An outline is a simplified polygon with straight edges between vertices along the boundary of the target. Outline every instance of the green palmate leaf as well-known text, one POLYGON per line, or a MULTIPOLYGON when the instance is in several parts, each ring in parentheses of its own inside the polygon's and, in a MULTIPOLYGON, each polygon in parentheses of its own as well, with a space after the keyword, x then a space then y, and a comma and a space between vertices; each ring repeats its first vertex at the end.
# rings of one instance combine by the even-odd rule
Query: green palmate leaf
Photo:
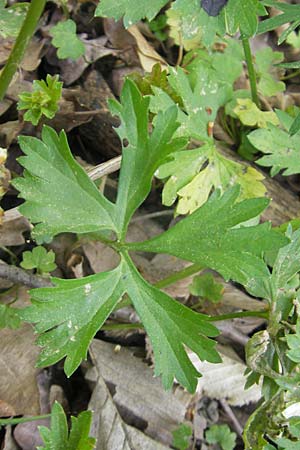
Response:
POLYGON ((251 99, 247 98, 239 98, 236 100, 237 106, 233 110, 234 115, 239 118, 240 121, 245 125, 251 127, 257 126, 260 128, 266 128, 269 123, 276 125, 280 124, 278 118, 273 111, 261 111, 257 106, 251 99))
POLYGON ((194 277, 193 281, 189 288, 191 295, 198 296, 216 303, 222 299, 222 295, 224 291, 224 285, 216 282, 212 274, 208 273, 194 277))
POLYGON ((38 269, 39 272, 44 273, 53 271, 57 267, 55 263, 55 254, 51 249, 48 253, 44 247, 39 246, 34 248, 31 252, 27 251, 23 252, 22 257, 23 259, 20 265, 25 269, 38 269))
POLYGON ((205 436, 206 441, 210 444, 214 444, 217 443, 221 446, 222 450, 232 450, 235 448, 236 442, 236 433, 232 432, 228 426, 229 425, 213 425, 209 428, 210 429, 206 431, 205 436))
POLYGON ((172 446, 176 448, 174 449, 181 450, 186 450, 190 447, 190 442, 193 432, 192 428, 189 425, 185 424, 181 424, 177 429, 172 432, 173 438, 172 446))
POLYGON ((252 36, 256 33, 258 25, 258 15, 266 15, 267 13, 265 9, 258 0, 229 0, 227 7, 225 9, 227 29, 230 34, 234 34, 239 28, 241 32, 243 38, 248 38, 252 36))
POLYGON ((152 89, 155 95, 151 96, 150 105, 151 112, 157 113, 160 111, 164 111, 169 107, 173 105, 178 109, 178 119, 180 126, 177 132, 178 136, 192 137, 204 141, 212 141, 208 133, 208 124, 214 121, 216 117, 219 107, 223 105, 231 98, 232 88, 229 84, 220 82, 215 78, 211 78, 211 70, 204 70, 199 73, 196 79, 193 75, 190 79, 181 67, 177 69, 170 68, 169 83, 182 100, 183 106, 179 109, 175 103, 166 92, 159 88, 153 87, 152 89))
POLYGON ((251 227, 245 227, 235 228, 239 224, 259 215, 267 207, 268 199, 251 199, 236 203, 240 191, 237 186, 227 191, 221 198, 219 192, 215 193, 206 204, 164 233, 148 241, 127 245, 132 249, 171 254, 180 258, 194 262, 218 271, 226 280, 232 279, 244 285, 251 293, 255 279, 263 279, 269 276, 269 272, 261 257, 263 252, 269 249, 279 248, 287 241, 284 237, 271 230, 268 223, 251 227))
POLYGON ((113 114, 119 115, 121 121, 121 125, 117 130, 122 142, 125 138, 128 144, 123 150, 123 154, 117 199, 116 204, 116 222, 118 222, 120 235, 124 236, 126 232, 129 221, 135 211, 145 199, 149 193, 151 188, 151 181, 154 173, 168 153, 182 149, 186 144, 186 139, 173 139, 173 136, 178 127, 177 118, 177 110, 176 106, 172 106, 164 112, 159 112, 154 130, 150 136, 148 130, 148 118, 149 98, 143 97, 135 86, 136 85, 127 79, 121 97, 121 104, 115 101, 109 103, 113 114))
POLYGON ((0 304, 0 329, 3 328, 8 328, 15 329, 19 328, 20 324, 21 324, 21 320, 19 316, 19 310, 8 305, 2 304, 0 304))
POLYGON ((200 148, 192 150, 173 153, 168 159, 158 170, 155 175, 161 179, 168 179, 163 190, 163 203, 168 206, 173 205, 178 195, 179 199, 176 211, 179 214, 184 214, 191 213, 206 202, 213 188, 218 188, 223 192, 235 183, 240 184, 241 188, 240 195, 240 199, 264 196, 266 189, 262 182, 264 178, 260 173, 251 167, 246 167, 238 163, 226 158, 216 149, 214 145, 208 144, 200 148))
POLYGON ((171 388, 174 377, 191 392, 195 391, 199 374, 188 357, 184 348, 186 346, 196 353, 200 359, 216 363, 222 361, 215 347, 215 342, 206 337, 218 335, 218 330, 208 322, 206 316, 193 311, 172 299, 166 294, 147 283, 140 275, 130 259, 126 257, 125 271, 126 275, 126 289, 149 336, 153 347, 155 363, 155 375, 162 375, 163 384, 165 388, 171 388))
POLYGON ((117 20, 124 16, 124 23, 125 27, 129 27, 134 23, 144 18, 151 20, 155 17, 163 6, 165 6, 168 0, 152 0, 150 4, 148 0, 142 0, 138 3, 135 3, 131 0, 121 0, 117 2, 113 2, 110 0, 102 0, 97 7, 95 13, 96 16, 111 17, 117 20))
POLYGON ((96 440, 89 435, 91 425, 92 415, 92 411, 85 411, 80 413, 77 418, 72 416, 71 419, 71 429, 69 434, 68 429, 66 416, 62 407, 58 402, 55 402, 52 408, 51 415, 51 428, 49 429, 43 426, 38 427, 45 445, 36 450, 92 450, 95 446, 96 440))
POLYGON ((270 97, 276 95, 276 94, 285 90, 285 83, 278 80, 278 68, 274 67, 274 64, 282 62, 285 55, 281 52, 275 52, 269 47, 267 47, 258 51, 255 56, 256 70, 259 80, 258 85, 258 89, 261 94, 265 96, 270 97))
POLYGON ((37 343, 44 348, 39 357, 38 365, 42 367, 53 364, 66 356, 65 367, 65 372, 69 376, 74 372, 86 355, 91 340, 112 311, 123 293, 122 287, 119 282, 121 275, 121 266, 110 272, 106 272, 76 280, 67 280, 53 279, 56 287, 31 290, 31 298, 32 306, 25 309, 20 313, 21 318, 27 321, 36 323, 36 331, 41 334, 37 343))
POLYGON ((115 270, 76 280, 66 280, 52 279, 57 285, 53 288, 36 289, 32 291, 32 305, 20 314, 24 320, 36 323, 35 328, 37 332, 42 333, 38 340, 38 344, 43 347, 38 363, 42 367, 56 362, 67 356, 65 363, 65 372, 69 376, 74 372, 86 355, 91 340, 112 311, 124 293, 127 292, 133 303, 137 312, 140 317, 149 336, 153 347, 155 362, 155 373, 162 376, 164 386, 169 389, 172 385, 174 377, 190 391, 194 391, 197 383, 198 372, 193 366, 186 353, 183 344, 198 354, 201 359, 219 363, 220 358, 215 348, 215 342, 206 337, 218 335, 218 330, 207 321, 205 316, 194 312, 176 302, 167 295, 147 283, 139 274, 127 255, 124 260, 115 270))
POLYGON ((26 3, 16 3, 10 7, 6 7, 7 1, 5 0, 0 0, 0 34, 3 38, 12 37, 16 37, 18 34, 26 14, 29 5, 26 3))
POLYGON ((43 127, 42 141, 35 138, 22 136, 19 140, 22 149, 26 156, 18 159, 26 170, 24 178, 14 180, 13 185, 19 190, 21 196, 27 201, 20 207, 20 211, 34 223, 37 223, 33 234, 38 242, 49 241, 55 235, 61 232, 70 232, 81 233, 97 231, 104 229, 114 229, 113 215, 114 211, 114 205, 104 198, 82 168, 76 162, 72 156, 64 132, 57 135, 55 131, 48 127, 43 127))
POLYGON ((299 143, 299 139, 298 135, 289 136, 289 133, 269 123, 267 129, 255 130, 248 135, 248 138, 252 145, 266 155, 255 162, 262 166, 271 167, 271 175, 273 176, 277 174, 282 170, 284 170, 283 174, 284 176, 300 173, 299 143))
POLYGON ((64 59, 68 58, 76 60, 81 56, 85 54, 85 47, 82 41, 77 37, 76 32, 76 24, 73 20, 69 19, 59 23, 50 29, 50 34, 53 38, 52 43, 57 49, 58 47, 57 55, 60 59, 64 59))
POLYGON ((213 51, 209 53, 202 49, 197 49, 189 53, 185 56, 184 63, 185 68, 188 72, 190 81, 193 86, 196 84, 199 77, 199 72, 208 72, 208 76, 211 80, 215 80, 220 85, 226 84, 233 90, 233 83, 238 79, 242 72, 243 65, 242 65, 244 57, 242 47, 240 43, 232 39, 223 39, 218 42, 220 49, 219 51, 213 51))
POLYGON ((52 76, 48 74, 45 81, 33 80, 33 92, 23 92, 19 95, 18 110, 27 110, 24 116, 24 120, 32 122, 33 125, 37 125, 43 114, 50 119, 54 117, 59 108, 58 103, 61 97, 63 83, 58 81, 58 75, 52 76))
POLYGON ((176 0, 168 12, 169 20, 172 26, 171 31, 171 36, 175 38, 175 41, 181 38, 188 49, 199 45, 200 43, 205 46, 210 46, 213 42, 217 33, 222 36, 224 35, 226 30, 224 16, 224 9, 221 10, 220 14, 214 17, 208 15, 206 11, 201 6, 201 0, 176 0))

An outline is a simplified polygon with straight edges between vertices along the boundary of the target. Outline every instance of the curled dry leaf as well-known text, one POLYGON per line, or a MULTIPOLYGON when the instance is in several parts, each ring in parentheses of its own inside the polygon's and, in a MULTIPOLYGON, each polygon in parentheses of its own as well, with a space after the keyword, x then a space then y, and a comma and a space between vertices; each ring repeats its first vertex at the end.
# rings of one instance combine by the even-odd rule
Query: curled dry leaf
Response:
POLYGON ((163 71, 164 69, 168 70, 168 66, 164 59, 160 56, 144 37, 136 25, 132 25, 128 30, 130 34, 134 37, 136 42, 138 55, 142 68, 147 72, 151 72, 154 65, 160 63, 163 71))

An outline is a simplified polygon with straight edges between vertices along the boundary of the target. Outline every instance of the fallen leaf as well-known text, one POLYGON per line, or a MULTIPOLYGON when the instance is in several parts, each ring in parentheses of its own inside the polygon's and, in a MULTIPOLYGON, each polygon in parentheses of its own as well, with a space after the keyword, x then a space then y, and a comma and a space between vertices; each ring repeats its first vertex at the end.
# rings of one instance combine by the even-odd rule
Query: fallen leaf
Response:
POLYGON ((145 427, 144 431, 150 436, 167 445, 172 444, 172 431, 175 429, 184 421, 187 407, 191 400, 191 394, 185 393, 180 394, 165 391, 163 388, 159 379, 153 377, 153 371, 144 362, 133 355, 131 351, 123 347, 117 352, 115 352, 115 345, 98 340, 94 340, 90 348, 90 352, 95 368, 87 372, 86 377, 89 381, 96 381, 99 372, 108 385, 114 385, 115 392, 113 399, 117 407, 123 418, 126 414, 126 421, 132 423, 142 423, 145 427))
POLYGON ((17 445, 12 435, 12 430, 11 426, 7 426, 5 432, 4 445, 3 450, 18 450, 19 447, 17 445))
POLYGON ((23 233, 31 230, 31 226, 29 222, 25 217, 21 216, 16 216, 13 211, 7 210, 9 211, 5 211, 2 221, 2 224, 0 224, 0 245, 5 246, 16 246, 21 245, 25 243, 25 239, 23 233))
POLYGON ((45 41, 44 40, 40 40, 36 38, 32 38, 34 39, 31 39, 21 63, 21 68, 26 71, 33 71, 37 69, 40 64, 41 60, 41 55, 44 45, 45 41))
POLYGON ((62 81, 68 86, 78 80, 85 70, 89 65, 106 56, 111 55, 115 55, 116 51, 112 48, 106 47, 107 41, 107 37, 101 35, 99 38, 87 40, 82 37, 81 40, 85 47, 85 56, 80 58, 75 61, 69 59, 67 60, 59 60, 57 64, 60 68, 61 72, 60 76, 62 81))
POLYGON ((257 385, 252 385, 250 389, 244 390, 246 379, 244 372, 247 367, 238 357, 230 347, 218 346, 218 351, 220 352, 223 362, 216 364, 205 362, 201 362, 193 352, 189 352, 189 357, 198 371, 202 373, 202 377, 198 380, 197 392, 202 395, 217 399, 226 399, 229 405, 236 406, 242 406, 251 402, 257 402, 261 397, 261 388, 257 385))
POLYGON ((132 25, 128 30, 130 34, 134 37, 137 45, 137 50, 141 65, 146 72, 151 72, 153 66, 159 62, 161 64, 162 70, 167 69, 168 71, 168 66, 164 59, 160 56, 144 37, 136 25, 132 25))
MULTIPOLYGON (((1 342, 0 355, 0 362, 1 366, 0 377, 0 400, 9 406, 10 410, 14 412, 14 415, 36 415, 40 413, 39 398, 39 393, 36 378, 39 370, 34 367, 40 350, 34 343, 35 339, 32 326, 25 324, 17 330, 5 329, 0 330, 0 338, 1 342)), ((7 405, 2 412, 0 408, 0 416, 5 416, 7 413, 7 405)))
POLYGON ((125 423, 122 419, 118 411, 111 395, 104 380, 98 371, 99 378, 98 378, 88 407, 93 411, 93 416, 90 435, 97 439, 97 443, 96 450, 164 450, 168 448, 147 436, 137 429, 125 423))

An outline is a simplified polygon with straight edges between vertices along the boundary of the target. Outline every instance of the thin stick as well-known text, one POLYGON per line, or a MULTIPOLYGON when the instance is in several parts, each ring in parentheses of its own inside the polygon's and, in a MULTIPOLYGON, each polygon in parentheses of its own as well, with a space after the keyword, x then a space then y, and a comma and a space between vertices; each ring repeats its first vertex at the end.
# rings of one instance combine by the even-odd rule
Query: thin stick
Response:
POLYGON ((231 421, 234 428, 238 435, 242 437, 243 432, 243 428, 236 417, 228 403, 227 403, 225 399, 221 399, 220 402, 221 405, 223 409, 231 421))
POLYGON ((118 157, 113 158, 88 170, 87 171, 88 176, 94 181, 106 175, 108 175, 117 171, 120 169, 122 156, 118 156, 118 157))
POLYGON ((18 284, 23 284, 32 288, 53 287, 52 282, 48 279, 28 272, 22 269, 12 265, 8 265, 4 263, 0 263, 0 278, 4 278, 18 284))

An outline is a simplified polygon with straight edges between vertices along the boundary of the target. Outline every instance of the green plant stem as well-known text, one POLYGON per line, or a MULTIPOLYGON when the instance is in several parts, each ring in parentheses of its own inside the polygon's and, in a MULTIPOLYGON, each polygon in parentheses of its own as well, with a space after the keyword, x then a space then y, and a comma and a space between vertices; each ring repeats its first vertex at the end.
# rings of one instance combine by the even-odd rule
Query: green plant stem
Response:
POLYGON ((137 329, 144 329, 144 328, 143 324, 136 322, 138 323, 126 323, 108 324, 104 325, 101 327, 101 331, 103 330, 107 331, 110 330, 137 329))
POLYGON ((29 8, 20 31, 13 48, 8 59, 8 60, 3 69, 0 76, 0 101, 3 100, 10 83, 20 64, 23 58, 24 54, 32 36, 34 33, 40 17, 44 9, 47 0, 31 0, 29 8))
POLYGON ((154 286, 158 288, 163 288, 168 286, 178 281, 188 277, 204 269, 204 267, 199 264, 193 264, 165 278, 155 283, 154 286))
POLYGON ((260 107, 257 89, 256 75, 253 63, 251 50, 249 40, 248 38, 243 38, 242 41, 244 52, 246 62, 248 71, 249 80, 250 82, 251 94, 253 102, 259 107, 260 107))
POLYGON ((300 69, 296 70, 295 72, 291 73, 288 75, 284 76, 280 78, 281 81, 285 81, 293 78, 299 75, 300 73, 300 69))
MULTIPOLYGON (((222 315, 215 316, 211 316, 207 315, 206 318, 207 321, 214 322, 232 319, 236 318, 249 317, 258 317, 266 319, 268 318, 268 311, 241 311, 243 312, 230 313, 222 315)), ((137 322, 135 323, 128 323, 108 324, 101 327, 101 330, 106 330, 106 331, 110 330, 141 329, 145 329, 142 323, 137 322)))
POLYGON ((51 414, 45 414, 47 415, 43 415, 31 417, 27 417, 11 419, 0 419, 0 428, 1 426, 12 425, 16 425, 22 423, 30 422, 44 419, 52 417, 51 416, 51 414))
POLYGON ((238 318, 249 317, 260 317, 266 319, 270 316, 269 315, 268 311, 243 311, 239 312, 231 313, 215 316, 207 316, 207 320, 212 322, 226 320, 238 318))

